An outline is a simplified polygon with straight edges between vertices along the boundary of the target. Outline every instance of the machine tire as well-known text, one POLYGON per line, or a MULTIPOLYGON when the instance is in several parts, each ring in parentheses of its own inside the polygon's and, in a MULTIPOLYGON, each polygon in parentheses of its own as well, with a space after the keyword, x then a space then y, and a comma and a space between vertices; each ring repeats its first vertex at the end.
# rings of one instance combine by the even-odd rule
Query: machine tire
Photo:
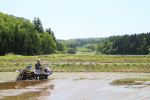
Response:
POLYGON ((22 79, 25 80, 27 79, 27 73, 25 71, 22 76, 23 76, 22 79))

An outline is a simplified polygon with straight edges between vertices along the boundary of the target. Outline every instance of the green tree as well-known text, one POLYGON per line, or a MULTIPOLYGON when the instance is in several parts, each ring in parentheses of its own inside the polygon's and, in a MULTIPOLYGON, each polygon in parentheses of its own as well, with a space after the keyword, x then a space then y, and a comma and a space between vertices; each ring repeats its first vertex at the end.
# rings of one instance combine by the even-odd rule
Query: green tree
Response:
POLYGON ((35 26, 35 28, 33 28, 39 32, 39 33, 43 33, 44 31, 42 24, 42 23, 39 17, 36 18, 36 16, 33 21, 33 23, 35 26))
POLYGON ((51 34, 49 34, 46 32, 44 32, 42 40, 42 49, 45 55, 46 54, 50 54, 55 53, 56 48, 56 44, 53 39, 51 34))
POLYGON ((67 53, 71 54, 75 54, 76 52, 74 51, 77 51, 73 48, 67 48, 67 53))
POLYGON ((66 49, 65 45, 58 41, 56 41, 57 50, 65 53, 66 51, 66 49))
POLYGON ((139 51, 140 49, 139 53, 140 51, 140 54, 148 54, 149 53, 148 49, 149 49, 147 45, 146 38, 143 38, 143 39, 140 46, 139 51))

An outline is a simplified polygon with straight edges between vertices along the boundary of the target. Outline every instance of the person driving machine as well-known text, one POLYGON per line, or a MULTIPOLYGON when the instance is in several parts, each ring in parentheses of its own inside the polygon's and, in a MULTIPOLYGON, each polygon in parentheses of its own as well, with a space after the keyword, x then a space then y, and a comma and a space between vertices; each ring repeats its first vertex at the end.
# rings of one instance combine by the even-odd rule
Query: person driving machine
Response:
POLYGON ((41 67, 39 66, 42 66, 40 63, 41 60, 39 59, 37 59, 37 62, 35 64, 35 69, 37 70, 41 70, 41 67))

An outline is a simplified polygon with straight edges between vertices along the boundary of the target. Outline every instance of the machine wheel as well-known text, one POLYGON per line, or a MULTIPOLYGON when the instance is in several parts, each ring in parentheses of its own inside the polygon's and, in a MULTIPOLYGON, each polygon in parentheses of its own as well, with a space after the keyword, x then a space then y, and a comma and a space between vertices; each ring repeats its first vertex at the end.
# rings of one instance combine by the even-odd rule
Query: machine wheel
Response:
POLYGON ((43 74, 39 75, 39 80, 42 80, 43 78, 43 74))
POLYGON ((48 79, 48 75, 45 75, 45 79, 48 79))
POLYGON ((27 72, 24 72, 22 75, 22 79, 25 80, 27 79, 27 72))
POLYGON ((31 72, 31 79, 35 79, 36 77, 34 72, 31 72))

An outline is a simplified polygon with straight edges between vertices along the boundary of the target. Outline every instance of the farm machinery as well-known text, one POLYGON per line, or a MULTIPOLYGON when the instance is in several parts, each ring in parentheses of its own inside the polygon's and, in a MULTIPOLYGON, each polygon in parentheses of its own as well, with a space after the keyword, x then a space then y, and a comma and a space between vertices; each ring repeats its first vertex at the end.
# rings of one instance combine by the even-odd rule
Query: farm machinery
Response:
POLYGON ((38 70, 30 71, 30 70, 32 66, 28 66, 21 71, 23 72, 20 72, 20 73, 17 78, 17 79, 22 80, 26 80, 27 79, 31 80, 36 79, 37 81, 37 79, 41 80, 44 79, 48 79, 48 76, 52 74, 52 71, 47 67, 44 66, 46 65, 40 67, 42 68, 38 70))

